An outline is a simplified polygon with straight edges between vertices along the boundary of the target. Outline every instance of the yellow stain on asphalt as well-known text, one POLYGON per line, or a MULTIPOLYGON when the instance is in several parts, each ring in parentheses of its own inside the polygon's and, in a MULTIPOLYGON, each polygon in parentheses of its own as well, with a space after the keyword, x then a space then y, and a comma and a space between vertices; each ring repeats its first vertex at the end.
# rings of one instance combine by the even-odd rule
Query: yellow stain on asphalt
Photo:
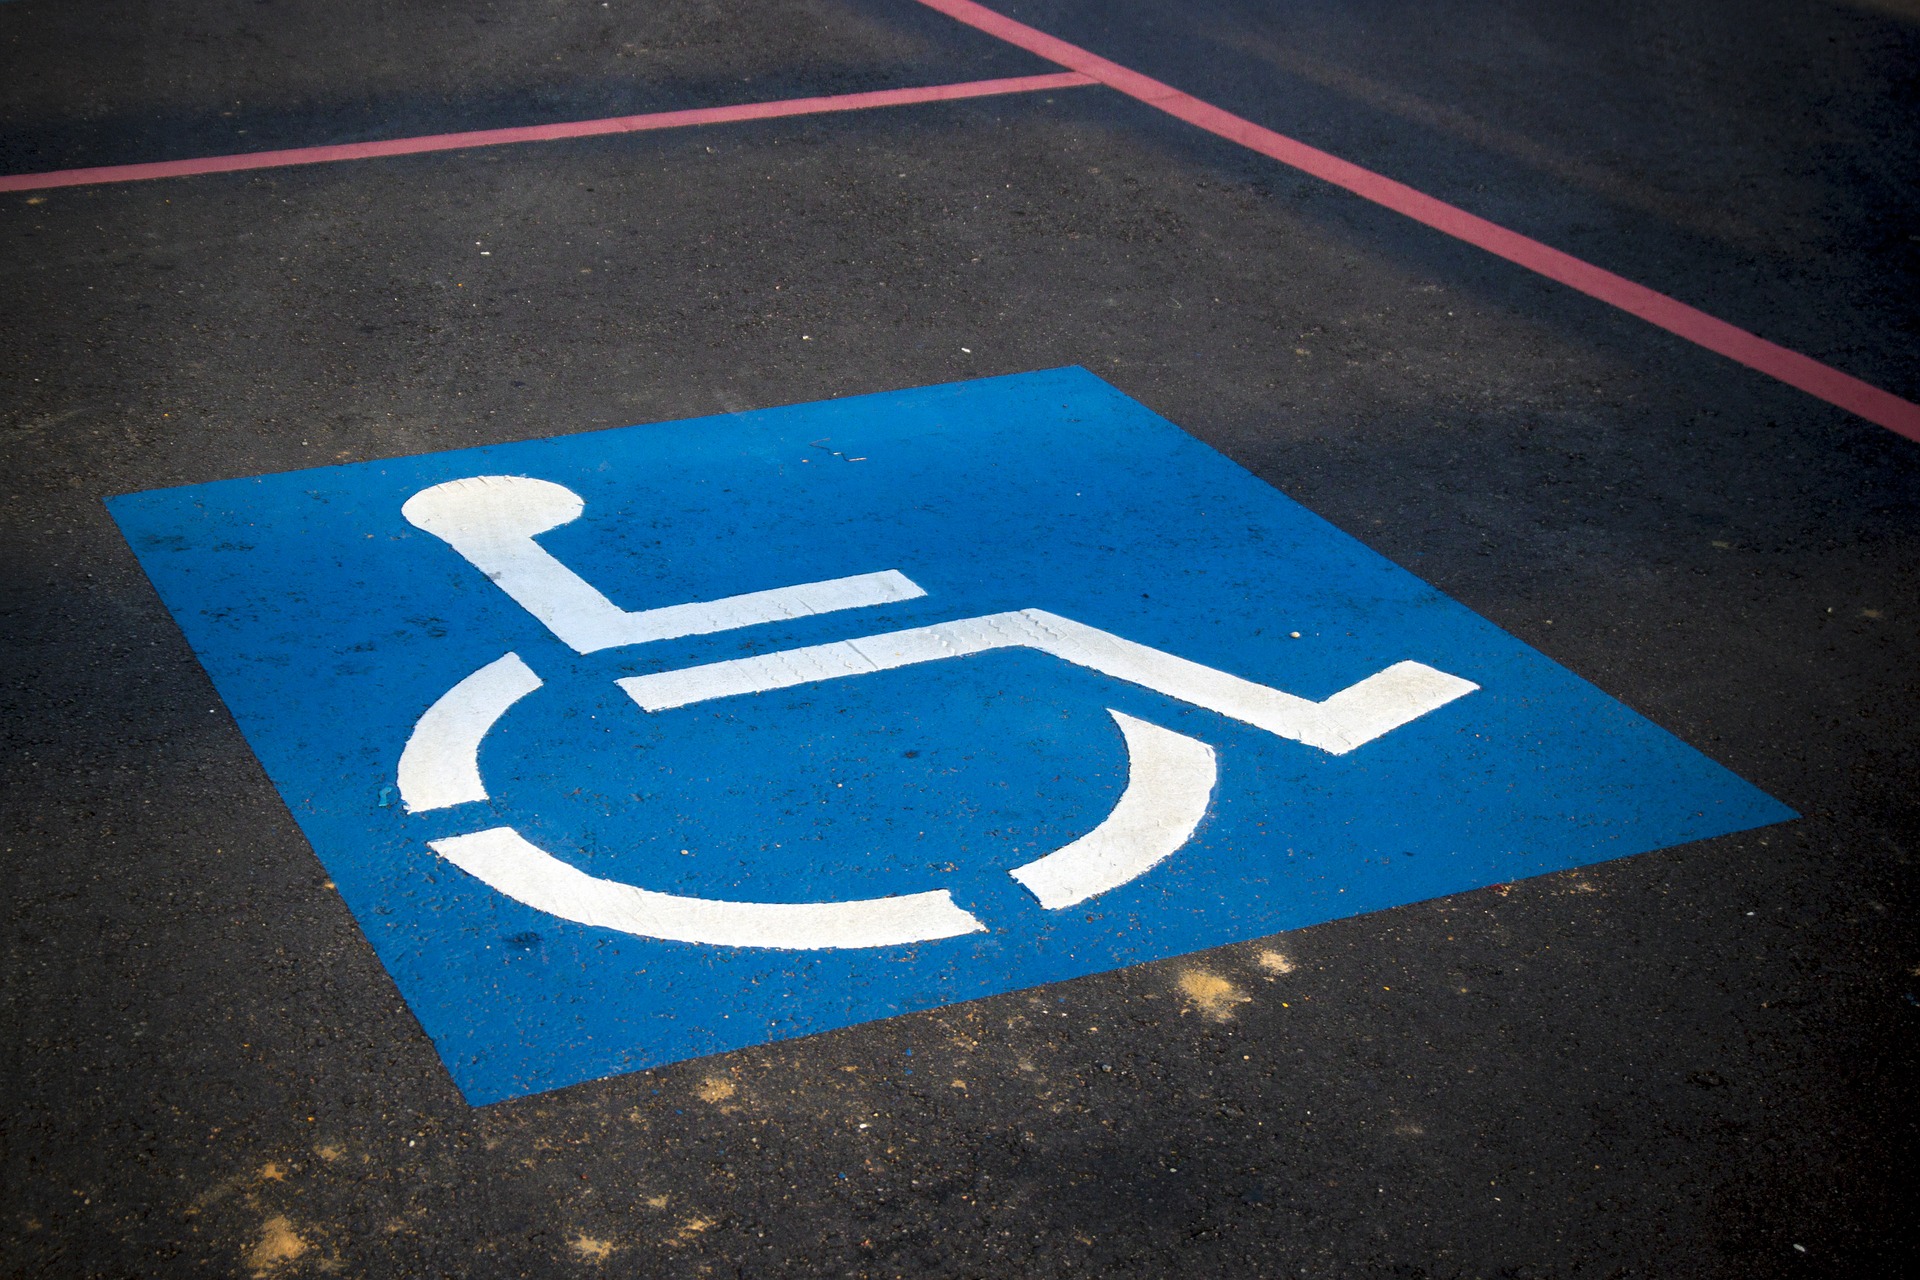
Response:
POLYGON ((1180 988, 1191 1004, 1205 1016, 1215 1021, 1226 1021, 1232 1019, 1234 1006, 1249 1002, 1251 998, 1226 979, 1209 971, 1195 968, 1183 971, 1179 978, 1180 988))
POLYGON ((593 1263, 605 1262, 615 1250, 615 1245, 611 1241, 582 1234, 578 1234, 570 1242, 571 1250, 582 1258, 593 1263))
POLYGON ((282 1267, 299 1259, 309 1251, 310 1246, 297 1232, 289 1218, 284 1215, 273 1215, 262 1225, 259 1238, 246 1257, 247 1265, 252 1268, 254 1277, 263 1277, 282 1267))
POLYGON ((1279 975, 1291 974, 1295 969, 1295 964, 1285 953, 1271 949, 1260 951, 1256 959, 1260 967, 1269 973, 1279 975))

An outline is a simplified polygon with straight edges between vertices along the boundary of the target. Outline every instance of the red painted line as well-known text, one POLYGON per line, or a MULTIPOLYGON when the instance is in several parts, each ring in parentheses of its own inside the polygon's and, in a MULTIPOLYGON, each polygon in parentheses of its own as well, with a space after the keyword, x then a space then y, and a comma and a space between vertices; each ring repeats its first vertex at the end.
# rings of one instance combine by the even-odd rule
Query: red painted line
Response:
POLYGON ((1659 292, 1429 196, 1406 185, 1255 124, 1137 72, 967 0, 917 0, 947 16, 1069 68, 1184 121, 1253 150, 1630 313, 1676 335, 1911 439, 1920 442, 1920 406, 1804 355, 1757 336, 1659 292))
POLYGON ((1090 76, 1072 72, 675 111, 582 121, 125 165, 0 176, 0 193, 240 171, 655 130, 1082 87, 1096 83, 1090 76))

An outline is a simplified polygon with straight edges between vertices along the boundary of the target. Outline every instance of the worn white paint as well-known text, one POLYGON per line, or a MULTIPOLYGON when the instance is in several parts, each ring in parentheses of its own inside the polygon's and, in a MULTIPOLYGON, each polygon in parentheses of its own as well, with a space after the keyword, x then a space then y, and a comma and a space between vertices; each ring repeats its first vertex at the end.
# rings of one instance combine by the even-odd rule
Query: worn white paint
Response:
POLYGON ((833 902, 787 903, 738 902, 658 893, 621 882, 593 877, 539 849, 510 827, 500 827, 428 842, 442 857, 509 898, 561 919, 651 938, 710 945, 780 949, 840 949, 894 946, 983 932, 986 926, 955 904, 946 889, 886 898, 833 902))
POLYGON ((1133 880, 1181 848, 1190 839, 1206 812, 1217 777, 1216 752, 1206 743, 1109 709, 1123 736, 1128 758, 1128 781, 1112 812, 1090 832, 1062 848, 1010 871, 1011 876, 1035 894, 1043 907, 1058 911, 1133 880))
POLYGON ((514 702, 542 686, 540 678, 513 652, 474 671, 446 692, 419 718, 402 752, 395 781, 407 811, 417 813, 488 798, 477 762, 481 740, 514 702))
POLYGON ((865 674, 1009 647, 1032 648, 1339 756, 1480 687, 1417 662, 1400 662, 1317 703, 1119 637, 1044 611, 1033 609, 985 616, 620 680, 616 681, 644 710, 657 711, 701 701, 865 674))
POLYGON ((640 611, 623 610, 537 544, 535 536, 579 518, 584 501, 570 489, 549 481, 517 476, 474 476, 443 483, 418 492, 402 506, 402 514, 411 524, 442 539, 571 647, 580 653, 913 599, 926 593, 899 571, 888 570, 640 611))

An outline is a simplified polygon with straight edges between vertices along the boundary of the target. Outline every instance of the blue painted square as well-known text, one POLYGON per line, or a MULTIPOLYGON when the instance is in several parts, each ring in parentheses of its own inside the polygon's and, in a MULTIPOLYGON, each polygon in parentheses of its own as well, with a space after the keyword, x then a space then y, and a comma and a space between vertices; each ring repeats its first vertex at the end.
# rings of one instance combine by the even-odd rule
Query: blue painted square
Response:
POLYGON ((111 499, 110 509, 351 908, 468 1098, 477 1103, 1123 966, 1782 820, 1792 813, 1649 722, 1356 542, 1090 374, 1067 369, 749 413, 148 492, 111 499), (535 535, 422 528, 401 512, 417 493, 471 477, 509 478, 577 498, 578 516, 535 535), (1348 751, 1288 736, 1304 706, 1410 661, 1456 692, 1348 751), (519 600, 556 582, 534 546, 611 618, 686 619, 649 610, 748 595, 687 634, 628 643, 569 642, 519 600), (841 905, 911 897, 962 931, 873 945, 833 945, 841 905), (1274 690, 1283 723, 1258 724, 1111 669, 1172 654, 1175 680, 1274 690), (1106 666, 1029 643, 966 651, 967 637, 1012 635, 1026 609, 1116 642, 1106 666), (755 605, 753 593, 850 578, 890 598, 852 607, 755 605), (508 872, 455 866, 459 838, 503 830, 535 852, 508 872), (1055 898, 1099 889, 1060 906, 1009 873, 1066 847, 1086 855, 1055 898), (682 917, 780 946, 643 937, 660 899, 682 917), (828 904, 827 915, 758 930, 760 915, 699 903, 828 904), (647 710, 632 688, 714 695, 647 710), (402 751, 418 736, 440 753, 403 778, 402 751), (1141 869, 1112 868, 1158 840, 1174 846, 1141 869), (1129 754, 1155 744, 1173 753, 1159 768, 1129 754), (814 680, 819 665, 876 669, 814 680), (759 686, 729 695, 713 674, 759 686))

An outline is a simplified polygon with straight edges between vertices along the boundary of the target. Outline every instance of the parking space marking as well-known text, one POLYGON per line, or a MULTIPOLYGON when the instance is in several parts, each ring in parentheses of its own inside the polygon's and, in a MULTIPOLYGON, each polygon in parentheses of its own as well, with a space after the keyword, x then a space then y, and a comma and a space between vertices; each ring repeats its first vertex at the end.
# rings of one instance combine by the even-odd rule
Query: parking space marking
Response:
POLYGON ((407 740, 397 767, 396 786, 408 813, 420 813, 488 799, 477 758, 484 738, 517 700, 543 687, 543 682, 515 653, 509 653, 466 676, 424 712, 407 740))
POLYGON ((968 0, 915 0, 955 20, 1068 68, 1060 73, 419 137, 16 175, 0 175, 0 193, 200 175, 536 142, 1102 85, 1635 316, 1663 330, 1919 443, 1920 405, 1650 288, 1351 162, 1244 119, 1183 91, 968 0))
POLYGON ((452 864, 516 902, 557 919, 649 939, 709 946, 782 950, 848 950, 895 947, 949 939, 986 931, 986 925, 954 903, 947 889, 868 899, 791 903, 724 900, 657 892, 614 880, 591 876, 539 849, 512 827, 499 827, 429 842, 430 847, 452 864))
POLYGON ((1920 406, 1805 355, 1765 339, 1664 294, 1423 193, 1411 187, 1225 111, 1187 93, 969 0, 916 0, 953 19, 1088 76, 1106 86, 1211 133, 1304 172, 1633 315, 1671 333, 1915 441, 1920 441, 1920 406))
POLYGON ((1065 370, 129 495, 109 506, 336 885, 474 1103, 1119 967, 1778 821, 1791 812, 1635 713, 1358 543, 1084 370, 1065 370), (888 603, 770 620, 743 612, 738 628, 582 651, 468 547, 411 518, 418 494, 538 495, 548 549, 583 588, 667 609, 892 566, 915 590, 888 603), (826 434, 861 467, 794 466, 826 434))
POLYGON ((682 110, 590 120, 165 161, 0 176, 0 193, 202 175, 671 129, 676 128, 1040 92, 1090 86, 1096 81, 1078 72, 1069 72, 682 110))
POLYGON ((1393 664, 1319 702, 1304 699, 1038 609, 1025 609, 805 648, 622 679, 615 682, 649 712, 976 655, 1001 648, 1028 648, 1335 755, 1342 755, 1477 689, 1477 685, 1411 660, 1393 664))
POLYGON ((577 653, 705 634, 909 600, 926 593, 898 570, 885 570, 740 594, 721 599, 632 611, 622 610, 538 544, 534 537, 575 521, 585 508, 581 498, 561 485, 521 476, 472 476, 438 485, 413 496, 401 510, 407 522, 440 538, 577 653))
POLYGON ((1186 845, 1204 818, 1218 780, 1217 753, 1207 743, 1109 708, 1109 713, 1124 738, 1128 764, 1128 782, 1110 814, 1085 836, 1008 872, 1049 910, 1064 910, 1138 878, 1186 845))

